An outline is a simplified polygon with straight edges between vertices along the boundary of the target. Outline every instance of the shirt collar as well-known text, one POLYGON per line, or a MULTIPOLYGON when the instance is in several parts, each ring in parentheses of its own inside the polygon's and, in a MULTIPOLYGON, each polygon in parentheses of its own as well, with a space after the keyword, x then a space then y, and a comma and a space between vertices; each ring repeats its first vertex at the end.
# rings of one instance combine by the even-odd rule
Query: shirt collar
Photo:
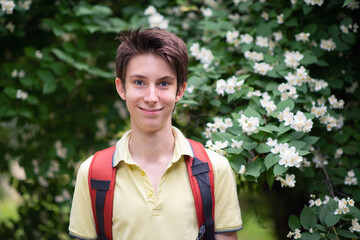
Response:
MULTIPOLYGON (((175 146, 173 156, 170 162, 174 163, 180 160, 182 156, 187 155, 192 157, 194 156, 193 151, 189 142, 179 129, 175 128, 177 127, 172 127, 172 132, 175 138, 175 146)), ((120 140, 117 140, 115 153, 113 161, 113 167, 118 165, 121 161, 124 161, 125 163, 133 165, 136 164, 133 160, 130 153, 128 146, 129 140, 131 136, 131 130, 129 130, 122 136, 120 140)))

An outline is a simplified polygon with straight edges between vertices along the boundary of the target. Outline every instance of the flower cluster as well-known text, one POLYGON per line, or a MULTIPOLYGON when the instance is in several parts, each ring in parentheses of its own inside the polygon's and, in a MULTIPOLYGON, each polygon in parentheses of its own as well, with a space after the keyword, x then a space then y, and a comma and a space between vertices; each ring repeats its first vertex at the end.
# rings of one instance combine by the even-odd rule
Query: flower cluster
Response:
POLYGON ((18 2, 18 5, 24 9, 27 10, 31 9, 30 8, 30 6, 32 2, 31 0, 29 0, 22 2, 23 1, 18 2))
POLYGON ((253 37, 250 35, 246 33, 245 34, 241 34, 237 31, 228 31, 226 34, 226 42, 230 44, 232 44, 237 47, 238 46, 242 43, 250 44, 253 40, 253 37))
POLYGON ((320 44, 320 48, 325 50, 330 51, 334 50, 336 47, 335 43, 331 38, 327 40, 323 39, 322 39, 320 44))
POLYGON ((233 123, 231 119, 229 118, 224 119, 217 117, 214 119, 214 123, 207 123, 207 127, 205 130, 205 134, 206 138, 210 138, 212 132, 225 132, 228 128, 233 126, 233 123))
POLYGON ((268 114, 269 114, 275 111, 277 107, 276 106, 274 102, 275 101, 272 101, 268 93, 266 92, 265 91, 262 95, 263 98, 260 101, 261 106, 266 110, 268 114))
POLYGON ((320 90, 325 88, 328 87, 328 83, 326 81, 322 80, 323 79, 318 80, 311 78, 309 78, 309 83, 308 81, 309 85, 310 91, 315 92, 313 91, 317 92, 320 91, 320 90))
POLYGON ((337 109, 342 109, 344 106, 344 102, 345 104, 344 100, 340 99, 339 101, 335 96, 336 95, 331 95, 328 99, 328 100, 330 104, 330 108, 337 109))
POLYGON ((272 147, 271 152, 274 154, 279 154, 280 159, 279 161, 279 165, 283 165, 286 167, 295 167, 299 168, 300 164, 303 160, 303 159, 296 150, 296 148, 292 146, 290 148, 288 143, 278 143, 276 139, 274 141, 272 138, 268 138, 266 144, 271 147, 272 147))
POLYGON ((355 10, 360 8, 360 3, 357 1, 355 1, 347 5, 347 9, 348 8, 352 10, 355 10))
POLYGON ((296 239, 300 239, 301 237, 301 231, 299 229, 295 229, 295 231, 293 232, 290 231, 287 235, 288 238, 294 237, 292 238, 296 239))
POLYGON ((36 50, 35 55, 36 58, 41 59, 43 58, 43 54, 38 50, 36 50))
POLYGON ((264 58, 263 53, 259 52, 261 53, 256 52, 246 51, 244 54, 245 58, 255 62, 259 62, 263 60, 264 58))
POLYGON ((314 198, 309 200, 309 207, 318 206, 325 205, 329 202, 330 198, 330 197, 326 195, 324 200, 323 201, 319 198, 318 197, 315 201, 315 196, 313 195, 310 196, 313 198, 314 198))
POLYGON ((351 170, 347 172, 347 175, 344 182, 345 185, 356 185, 358 184, 357 177, 356 179, 355 174, 353 170, 351 170))
POLYGON ((284 122, 284 126, 289 126, 293 129, 298 132, 310 132, 313 126, 313 121, 310 119, 306 119, 306 117, 303 112, 299 111, 294 115, 294 113, 290 112, 290 108, 286 107, 283 111, 279 113, 278 118, 280 122, 284 122))
POLYGON ((240 90, 245 80, 238 81, 237 77, 236 76, 232 76, 225 81, 224 79, 221 79, 216 82, 216 91, 218 95, 224 96, 225 93, 230 94, 236 93, 235 92, 236 90, 240 90))
POLYGON ((223 150, 228 147, 228 141, 223 142, 219 141, 215 141, 215 143, 214 143, 210 140, 209 139, 206 143, 205 147, 219 154, 224 156, 227 153, 223 150))
POLYGON ((300 64, 299 62, 303 59, 304 55, 297 51, 286 51, 284 55, 285 59, 284 61, 286 65, 286 66, 291 68, 296 69, 300 64))
POLYGON ((0 2, 2 11, 6 12, 4 13, 10 15, 13 13, 13 9, 14 9, 16 5, 15 5, 14 1, 10 0, 1 0, 0 2))
POLYGON ((20 89, 18 89, 16 93, 16 97, 17 99, 26 100, 28 97, 28 93, 20 89))
POLYGON ((318 118, 322 117, 326 114, 327 110, 327 107, 324 105, 322 105, 318 107, 317 108, 314 102, 313 105, 311 109, 311 113, 315 115, 318 118))
POLYGON ((297 68, 294 73, 289 72, 284 78, 285 78, 290 85, 296 86, 300 86, 304 83, 309 82, 310 77, 309 76, 306 70, 302 65, 301 67, 297 68))
POLYGON ((263 47, 269 47, 269 39, 266 37, 258 36, 257 35, 256 40, 255 44, 258 46, 263 47))
POLYGON ((340 200, 336 200, 338 201, 338 207, 335 211, 334 214, 336 215, 345 214, 350 212, 350 208, 349 210, 348 205, 350 206, 354 206, 355 203, 353 199, 348 198, 346 199, 344 198, 340 200))
POLYGON ((320 123, 325 124, 327 129, 327 131, 331 131, 334 127, 336 129, 340 129, 342 128, 344 124, 344 120, 343 116, 340 116, 339 120, 333 117, 329 114, 326 115, 320 118, 320 123))
POLYGON ((242 114, 240 119, 238 119, 239 125, 242 129, 242 131, 247 133, 247 135, 250 135, 254 133, 258 133, 258 129, 257 128, 259 125, 259 118, 251 116, 252 117, 246 117, 246 116, 242 114))
POLYGON ((191 45, 190 50, 191 55, 195 57, 195 59, 200 61, 203 65, 205 69, 209 69, 210 66, 214 58, 214 57, 211 51, 210 50, 203 47, 201 49, 199 43, 195 43, 191 45))
POLYGON ((293 174, 290 175, 288 174, 287 173, 285 179, 280 176, 278 176, 274 179, 281 182, 281 187, 288 187, 292 188, 295 187, 296 180, 295 179, 295 175, 293 174))
POLYGON ((296 99, 298 98, 298 95, 295 87, 287 83, 281 83, 278 87, 278 89, 281 93, 281 101, 283 101, 289 98, 289 97, 295 100, 296 99))
POLYGON ((353 82, 351 86, 345 89, 346 93, 354 93, 355 91, 358 87, 358 82, 353 82))
POLYGON ((25 77, 26 74, 24 70, 19 70, 19 71, 16 69, 14 69, 11 74, 12 77, 14 78, 18 77, 21 78, 25 77))
POLYGON ((338 148, 335 153, 334 156, 335 159, 337 159, 341 157, 343 153, 343 149, 342 148, 338 148))
POLYGON ((306 33, 302 32, 300 33, 295 35, 295 37, 296 41, 309 42, 310 33, 306 33))
POLYGON ((312 149, 311 151, 313 155, 312 161, 315 165, 315 168, 322 168, 324 166, 328 165, 328 162, 326 158, 322 156, 321 152, 318 150, 312 149))
POLYGON ((251 91, 247 93, 247 97, 250 98, 254 96, 258 97, 262 96, 262 93, 258 90, 254 90, 256 91, 251 91))
POLYGON ((321 6, 324 2, 324 0, 304 0, 304 2, 308 5, 316 5, 321 6))
POLYGON ((157 12, 156 8, 151 5, 147 7, 144 12, 144 15, 148 16, 148 21, 150 25, 150 27, 158 27, 162 29, 167 29, 169 24, 169 20, 165 19, 164 16, 157 12))
POLYGON ((352 225, 349 229, 350 232, 360 232, 360 225, 357 218, 353 219, 352 220, 352 225))
POLYGON ((263 63, 255 63, 253 69, 254 67, 254 72, 264 76, 269 71, 273 70, 273 67, 270 65, 266 63, 262 62, 263 63))
POLYGON ((61 141, 59 140, 58 139, 55 143, 56 155, 60 158, 65 159, 67 155, 67 149, 64 147, 63 146, 61 141))

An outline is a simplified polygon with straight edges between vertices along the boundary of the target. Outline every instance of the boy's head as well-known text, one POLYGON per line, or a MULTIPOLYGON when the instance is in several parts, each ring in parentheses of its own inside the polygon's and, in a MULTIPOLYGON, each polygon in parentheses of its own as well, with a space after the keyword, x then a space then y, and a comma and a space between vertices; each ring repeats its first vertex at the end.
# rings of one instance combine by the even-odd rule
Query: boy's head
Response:
POLYGON ((122 85, 125 86, 125 78, 127 70, 127 67, 130 61, 134 56, 142 54, 152 54, 160 57, 166 61, 174 71, 176 73, 177 81, 177 93, 186 81, 187 83, 187 74, 188 56, 186 44, 184 42, 181 38, 167 31, 157 28, 148 28, 150 29, 139 30, 141 29, 132 30, 120 36, 119 38, 121 42, 117 50, 116 61, 116 73, 118 78, 120 78, 122 85))

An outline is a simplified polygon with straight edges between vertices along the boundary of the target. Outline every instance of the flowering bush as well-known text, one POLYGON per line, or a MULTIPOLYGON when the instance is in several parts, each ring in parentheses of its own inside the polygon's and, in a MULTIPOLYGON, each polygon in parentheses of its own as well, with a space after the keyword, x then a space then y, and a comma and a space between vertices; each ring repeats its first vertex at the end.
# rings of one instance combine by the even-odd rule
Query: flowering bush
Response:
POLYGON ((54 4, 28 1, 1 0, 0 33, 4 41, 2 45, 0 95, 0 118, 1 152, 6 164, 0 166, 1 172, 10 175, 10 184, 21 193, 23 201, 19 210, 21 221, 13 220, 0 223, 0 235, 12 239, 67 239, 68 214, 76 169, 79 163, 96 150, 112 145, 128 126, 127 113, 123 103, 118 100, 114 87, 114 54, 117 44, 113 39, 123 30, 140 26, 156 26, 177 33, 187 42, 190 59, 187 92, 176 110, 173 123, 183 128, 187 136, 203 141, 207 147, 227 157, 236 172, 240 186, 256 184, 261 188, 270 187, 291 188, 292 192, 301 187, 308 191, 307 203, 300 212, 294 212, 288 219, 287 237, 294 239, 354 239, 360 236, 359 186, 360 162, 359 88, 358 19, 360 6, 358 1, 317 0, 261 1, 242 0, 168 1, 153 1, 145 5, 138 3, 114 3, 108 1, 98 5, 62 0, 54 4), (19 175, 14 168, 24 167, 25 172, 19 175))

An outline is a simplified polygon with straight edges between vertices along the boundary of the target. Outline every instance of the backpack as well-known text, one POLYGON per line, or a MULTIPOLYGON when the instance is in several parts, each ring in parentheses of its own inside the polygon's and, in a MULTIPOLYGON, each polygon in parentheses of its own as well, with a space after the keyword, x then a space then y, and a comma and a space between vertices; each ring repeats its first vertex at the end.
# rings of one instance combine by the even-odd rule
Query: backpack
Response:
MULTIPOLYGON (((117 167, 113 167, 113 161, 115 150, 115 146, 96 152, 90 165, 88 177, 92 209, 98 235, 98 240, 112 240, 112 224, 113 202, 114 191, 116 171, 117 167)), ((188 139, 191 145, 194 154, 194 158, 188 156, 184 156, 191 187, 193 193, 199 229, 197 240, 214 240, 214 206, 215 202, 214 193, 214 176, 211 163, 203 145, 201 143, 188 139)))

